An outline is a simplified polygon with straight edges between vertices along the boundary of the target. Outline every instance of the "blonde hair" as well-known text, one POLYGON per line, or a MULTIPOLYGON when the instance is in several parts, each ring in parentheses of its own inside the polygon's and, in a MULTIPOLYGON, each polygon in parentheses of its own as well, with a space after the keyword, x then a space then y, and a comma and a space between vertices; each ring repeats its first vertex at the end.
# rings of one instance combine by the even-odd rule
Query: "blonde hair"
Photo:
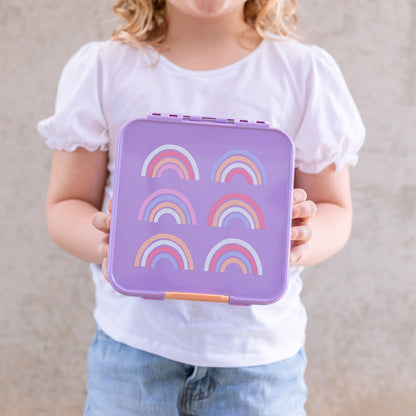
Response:
MULTIPOLYGON (((162 43, 166 37, 168 30, 168 19, 166 11, 166 0, 117 0, 113 7, 113 11, 116 16, 120 17, 125 21, 113 31, 112 38, 140 48, 146 45, 156 45, 162 43)), ((244 4, 244 21, 252 28, 263 38, 268 37, 266 32, 287 37, 292 35, 296 29, 298 20, 296 14, 297 4, 297 0, 247 0, 244 4)))

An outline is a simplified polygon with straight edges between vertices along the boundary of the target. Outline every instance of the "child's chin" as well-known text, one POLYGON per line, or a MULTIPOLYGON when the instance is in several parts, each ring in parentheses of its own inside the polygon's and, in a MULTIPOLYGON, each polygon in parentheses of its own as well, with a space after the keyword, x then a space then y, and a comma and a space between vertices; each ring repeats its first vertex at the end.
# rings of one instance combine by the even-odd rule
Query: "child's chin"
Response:
POLYGON ((222 11, 222 10, 224 6, 225 0, 193 0, 194 6, 200 13, 209 14, 216 14, 222 11))
POLYGON ((223 12, 227 5, 227 0, 192 0, 194 9, 197 14, 201 16, 210 17, 214 17, 219 15, 223 12))

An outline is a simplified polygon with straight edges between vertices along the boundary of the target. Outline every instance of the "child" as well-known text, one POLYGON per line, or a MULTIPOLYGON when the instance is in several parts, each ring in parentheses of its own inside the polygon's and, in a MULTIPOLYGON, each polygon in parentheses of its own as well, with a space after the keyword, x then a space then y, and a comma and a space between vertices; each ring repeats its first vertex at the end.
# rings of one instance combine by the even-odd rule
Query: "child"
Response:
POLYGON ((47 202, 47 226, 52 239, 65 250, 90 263, 96 290, 96 308, 94 313, 97 329, 88 357, 88 392, 85 415, 116 416, 133 415, 250 415, 297 416, 305 414, 306 388, 303 377, 306 364, 304 349, 306 314, 300 299, 302 284, 300 276, 303 267, 321 262, 339 250, 349 238, 352 216, 348 166, 357 163, 357 153, 364 139, 364 127, 338 67, 332 58, 320 48, 303 44, 290 38, 296 19, 296 0, 118 0, 114 7, 115 13, 125 19, 125 24, 114 32, 112 41, 90 43, 81 48, 65 67, 59 86, 55 114, 39 123, 38 129, 54 152, 47 202), (119 130, 127 122, 153 111, 267 121, 293 138, 296 150, 296 165, 293 210, 291 261, 288 289, 282 299, 272 305, 243 307, 217 303, 172 300, 156 301, 124 296, 114 291, 105 278, 110 213, 99 212, 112 198, 115 149, 119 130))

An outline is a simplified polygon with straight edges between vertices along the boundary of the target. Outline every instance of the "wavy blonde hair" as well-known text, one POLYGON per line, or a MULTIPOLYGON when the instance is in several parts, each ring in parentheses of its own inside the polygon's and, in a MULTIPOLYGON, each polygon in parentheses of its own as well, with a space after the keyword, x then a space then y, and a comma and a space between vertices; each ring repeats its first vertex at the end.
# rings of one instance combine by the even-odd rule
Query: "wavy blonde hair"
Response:
MULTIPOLYGON (((166 0, 117 0, 113 7, 113 11, 117 17, 121 17, 124 22, 113 31, 112 38, 140 48, 146 45, 156 45, 160 44, 165 40, 168 30, 168 19, 166 9, 166 0)), ((247 0, 244 4, 244 21, 252 28, 263 38, 268 38, 266 32, 287 37, 292 35, 296 29, 298 21, 296 13, 297 5, 297 0, 247 0)))

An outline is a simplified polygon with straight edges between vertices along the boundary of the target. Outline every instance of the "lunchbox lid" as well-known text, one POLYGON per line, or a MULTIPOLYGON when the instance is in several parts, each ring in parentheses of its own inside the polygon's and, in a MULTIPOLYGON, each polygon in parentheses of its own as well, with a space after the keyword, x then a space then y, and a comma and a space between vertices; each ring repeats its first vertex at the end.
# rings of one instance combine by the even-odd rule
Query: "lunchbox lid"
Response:
POLYGON ((122 294, 150 299, 180 299, 225 302, 235 305, 268 304, 280 299, 287 287, 290 245, 291 209, 294 169, 294 147, 290 138, 264 121, 253 121, 174 114, 152 113, 147 118, 130 120, 121 130, 118 138, 108 262, 108 275, 111 285, 122 294))

